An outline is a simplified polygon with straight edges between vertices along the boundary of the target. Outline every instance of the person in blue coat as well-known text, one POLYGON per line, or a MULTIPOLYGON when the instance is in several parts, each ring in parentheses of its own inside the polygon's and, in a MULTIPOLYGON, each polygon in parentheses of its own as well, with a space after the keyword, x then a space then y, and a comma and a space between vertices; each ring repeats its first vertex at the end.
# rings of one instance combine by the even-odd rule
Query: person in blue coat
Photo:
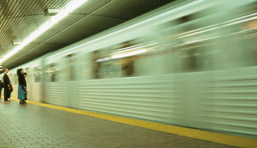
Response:
POLYGON ((24 70, 22 68, 17 70, 18 80, 18 99, 20 100, 20 104, 22 104, 26 103, 25 100, 26 83, 26 81, 24 75, 23 76, 24 70))
MULTIPOLYGON (((25 101, 27 100, 28 91, 27 90, 27 85, 26 81, 27 73, 23 73, 23 75, 25 79, 25 101)), ((25 103, 26 103, 27 102, 25 102, 25 103)))

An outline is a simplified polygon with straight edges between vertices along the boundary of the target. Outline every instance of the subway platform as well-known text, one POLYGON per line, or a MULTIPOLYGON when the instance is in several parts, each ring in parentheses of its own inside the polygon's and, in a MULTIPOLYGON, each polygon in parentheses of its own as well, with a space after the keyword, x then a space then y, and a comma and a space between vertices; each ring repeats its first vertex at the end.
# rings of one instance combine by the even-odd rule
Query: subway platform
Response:
POLYGON ((0 148, 224 148, 247 147, 257 147, 257 140, 211 132, 162 124, 145 121, 90 112, 73 109, 29 101, 28 104, 20 105, 16 99, 12 99, 9 101, 5 101, 1 98, 0 103, 0 148))

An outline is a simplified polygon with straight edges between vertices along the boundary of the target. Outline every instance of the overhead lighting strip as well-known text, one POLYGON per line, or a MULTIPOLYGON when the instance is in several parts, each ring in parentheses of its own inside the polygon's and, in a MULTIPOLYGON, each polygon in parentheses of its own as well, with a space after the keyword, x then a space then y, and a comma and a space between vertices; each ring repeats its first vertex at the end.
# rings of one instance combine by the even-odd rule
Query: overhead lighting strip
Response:
POLYGON ((53 16, 44 23, 37 29, 34 31, 25 39, 17 46, 5 55, 4 56, 4 57, 0 59, 0 63, 2 63, 8 59, 16 53, 23 49, 23 48, 49 29, 62 20, 67 16, 68 16, 68 14, 72 12, 78 8, 86 2, 89 0, 72 0, 65 6, 61 9, 60 9, 59 13, 54 16, 53 16))

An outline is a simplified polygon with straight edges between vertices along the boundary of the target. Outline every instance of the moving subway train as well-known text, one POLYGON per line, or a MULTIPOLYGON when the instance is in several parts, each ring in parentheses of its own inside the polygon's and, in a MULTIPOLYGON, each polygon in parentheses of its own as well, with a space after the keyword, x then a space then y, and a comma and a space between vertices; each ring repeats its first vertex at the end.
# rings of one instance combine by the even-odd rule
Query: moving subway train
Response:
POLYGON ((14 90, 11 97, 17 97, 17 79, 16 70, 23 67, 28 74, 27 82, 30 100, 91 111, 117 115, 170 124, 252 137, 257 137, 257 39, 257 10, 256 0, 188 0, 188 1, 172 3, 97 35, 43 56, 9 71, 14 90))

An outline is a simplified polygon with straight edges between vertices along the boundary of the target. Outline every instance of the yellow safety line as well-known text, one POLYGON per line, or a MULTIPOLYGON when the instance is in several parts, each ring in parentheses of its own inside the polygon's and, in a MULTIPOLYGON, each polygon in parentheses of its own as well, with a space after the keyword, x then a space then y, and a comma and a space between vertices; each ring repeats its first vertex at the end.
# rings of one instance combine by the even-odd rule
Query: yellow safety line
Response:
MULTIPOLYGON (((149 129, 178 135, 188 137, 204 140, 212 142, 236 146, 248 148, 257 148, 257 139, 253 139, 241 137, 212 132, 194 129, 164 124, 151 122, 149 121, 145 121, 117 116, 103 114, 75 109, 64 107, 53 105, 31 101, 26 101, 29 103, 50 108, 61 110, 78 114, 85 115, 98 118, 107 120, 121 123, 145 128, 149 129)), ((17 101, 19 100, 15 98, 14 98, 11 98, 17 101)))

